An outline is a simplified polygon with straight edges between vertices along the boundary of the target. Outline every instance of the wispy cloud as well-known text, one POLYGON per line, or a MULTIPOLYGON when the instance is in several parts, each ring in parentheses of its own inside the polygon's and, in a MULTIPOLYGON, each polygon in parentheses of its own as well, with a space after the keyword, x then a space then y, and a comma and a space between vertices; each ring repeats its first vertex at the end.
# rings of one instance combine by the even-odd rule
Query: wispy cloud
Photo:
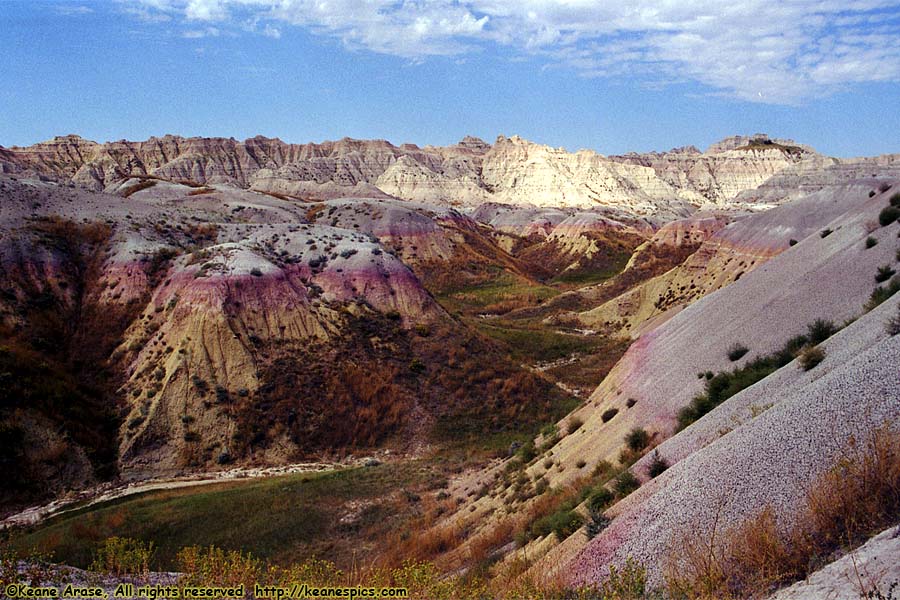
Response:
POLYGON ((564 65, 587 77, 621 78, 639 76, 650 86, 679 81, 696 81, 713 89, 717 93, 755 102, 790 104, 827 95, 862 82, 900 81, 900 2, 896 0, 745 0, 741 2, 722 0, 633 0, 629 4, 599 0, 389 0, 132 0, 132 4, 149 14, 178 19, 195 32, 199 23, 215 23, 217 27, 240 27, 241 23, 252 23, 251 31, 278 39, 291 25, 338 38, 348 47, 394 55, 417 61, 436 55, 462 55, 493 43, 512 48, 524 56, 541 56, 551 64, 564 65))
POLYGON ((90 14, 94 12, 92 8, 83 5, 61 4, 54 6, 54 9, 57 13, 66 16, 73 16, 90 14))
POLYGON ((206 28, 194 29, 189 29, 182 32, 182 37, 189 39, 197 39, 209 37, 216 37, 220 35, 220 30, 215 27, 204 27, 206 28))

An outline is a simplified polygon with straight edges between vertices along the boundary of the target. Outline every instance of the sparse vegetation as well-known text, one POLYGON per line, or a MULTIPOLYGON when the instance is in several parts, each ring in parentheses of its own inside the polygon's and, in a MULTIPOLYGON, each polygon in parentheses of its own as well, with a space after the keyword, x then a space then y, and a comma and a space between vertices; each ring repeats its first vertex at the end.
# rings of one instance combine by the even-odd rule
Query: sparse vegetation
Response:
POLYGON ((727 356, 730 361, 734 362, 738 360, 748 353, 749 349, 741 343, 733 343, 727 350, 727 356))
POLYGON ((824 349, 818 346, 812 346, 804 349, 798 358, 799 366, 805 371, 809 371, 822 362, 826 356, 824 349))
POLYGON ((827 237, 829 235, 834 232, 830 228, 826 228, 820 232, 820 237, 823 238, 827 237))
POLYGON ((882 283, 886 281, 892 277, 896 272, 890 265, 885 265, 878 267, 875 277, 875 281, 878 283, 882 283))
POLYGON ((154 546, 153 542, 148 543, 128 538, 111 537, 100 543, 95 553, 93 561, 89 567, 90 571, 121 577, 125 575, 138 576, 145 576, 149 573, 151 561, 154 553, 154 546))
POLYGON ((680 544, 670 552, 671 561, 667 568, 667 590, 670 596, 686 598, 720 598, 741 597, 778 587, 803 578, 824 562, 828 562, 838 548, 856 547, 875 533, 895 523, 900 509, 900 433, 884 425, 863 441, 849 440, 840 460, 813 483, 803 505, 789 527, 779 526, 776 514, 769 506, 744 523, 726 531, 709 531, 702 534, 686 532, 680 544))
POLYGON ((631 430, 626 436, 625 441, 628 449, 634 452, 639 452, 646 448, 650 441, 650 436, 648 432, 642 428, 636 427, 631 430))
POLYGON ((646 568, 639 564, 630 557, 627 557, 625 566, 618 570, 614 565, 610 565, 608 578, 599 585, 599 598, 613 600, 640 600, 646 597, 646 568))
POLYGON ((158 180, 148 178, 144 178, 138 182, 122 189, 120 193, 123 197, 127 198, 140 191, 148 189, 156 185, 158 180))
POLYGON ((886 330, 888 334, 892 336, 900 334, 900 305, 898 305, 897 314, 891 317, 886 326, 886 330))
POLYGON ((567 433, 571 435, 580 429, 584 424, 583 420, 577 417, 570 417, 567 423, 567 433))
POLYGON ((881 210, 878 217, 879 224, 883 227, 890 225, 899 219, 900 219, 900 207, 892 205, 890 205, 881 210))
POLYGON ((866 311, 870 311, 888 299, 900 290, 900 276, 893 276, 886 286, 877 286, 871 294, 869 299, 864 307, 866 311))
POLYGON ((682 430, 712 410, 727 399, 791 362, 808 346, 815 346, 826 340, 838 330, 834 323, 820 318, 808 325, 806 334, 795 336, 787 341, 781 349, 770 355, 755 358, 729 372, 724 371, 707 378, 704 393, 695 396, 689 405, 680 410, 678 414, 678 431, 682 430))
POLYGON ((602 422, 605 423, 609 421, 618 414, 619 410, 615 408, 611 408, 606 410, 602 413, 601 418, 602 422))
POLYGON ((627 496, 640 487, 640 482, 634 474, 627 470, 625 470, 614 479, 613 486, 617 497, 621 499, 627 496))
POLYGON ((658 451, 654 451, 648 469, 648 475, 652 478, 654 478, 661 474, 669 468, 669 464, 664 458, 660 456, 658 451))
POLYGON ((878 240, 872 236, 868 236, 866 239, 865 244, 866 249, 868 249, 872 248, 878 244, 878 240))

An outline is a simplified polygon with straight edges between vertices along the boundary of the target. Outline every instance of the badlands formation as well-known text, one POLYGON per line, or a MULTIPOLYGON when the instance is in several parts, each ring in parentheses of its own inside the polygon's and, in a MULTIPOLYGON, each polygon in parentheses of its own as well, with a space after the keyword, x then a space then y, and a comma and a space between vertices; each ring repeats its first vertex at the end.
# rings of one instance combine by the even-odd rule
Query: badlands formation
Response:
MULTIPOLYGON (((900 203, 900 155, 834 159, 796 142, 757 135, 729 137, 702 152, 692 146, 659 153, 606 156, 585 150, 572 153, 501 135, 492 145, 471 136, 446 148, 354 140, 297 145, 260 137, 247 140, 167 137, 99 144, 70 135, 25 148, 0 148, 0 336, 2 476, 17 483, 0 497, 5 512, 99 483, 320 460, 349 462, 373 451, 393 461, 427 461, 464 456, 432 496, 444 508, 415 535, 455 535, 425 557, 455 575, 479 568, 490 576, 598 585, 634 560, 643 567, 647 589, 665 587, 686 534, 705 539, 773 510, 782 532, 795 526, 808 493, 853 443, 900 419, 900 338, 888 325, 897 318, 898 223, 890 205, 900 203), (825 337, 794 342, 817 320, 825 337), (541 525, 559 514, 576 526, 541 525)), ((779 593, 779 598, 850 597, 846 561, 835 554, 808 571, 809 579, 779 593)), ((859 549, 859 561, 900 561, 898 546, 886 532, 859 549)))
POLYGON ((183 138, 169 135, 140 142, 121 141, 99 144, 71 134, 25 148, 0 149, 0 168, 6 171, 25 169, 69 180, 94 191, 102 191, 130 176, 154 176, 173 181, 189 181, 283 194, 309 200, 348 197, 389 198, 473 207, 486 202, 555 207, 595 208, 601 206, 620 208, 636 214, 688 215, 693 205, 726 205, 735 201, 775 204, 854 174, 871 175, 894 168, 896 158, 839 160, 822 156, 809 147, 764 136, 736 136, 716 143, 703 154, 692 146, 661 153, 604 156, 588 150, 571 153, 512 137, 499 136, 493 145, 469 136, 454 146, 420 148, 410 143, 396 146, 384 140, 365 141, 346 139, 318 144, 290 144, 258 136, 241 142, 219 138, 183 138), (776 175, 788 185, 758 189, 776 175))

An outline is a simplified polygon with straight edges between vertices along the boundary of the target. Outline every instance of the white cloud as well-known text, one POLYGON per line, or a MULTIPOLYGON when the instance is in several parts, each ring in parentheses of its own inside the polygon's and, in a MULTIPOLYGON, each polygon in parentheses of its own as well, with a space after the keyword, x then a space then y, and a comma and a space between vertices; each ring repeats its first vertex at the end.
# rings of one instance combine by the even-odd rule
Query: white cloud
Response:
POLYGON ((192 22, 253 23, 251 30, 277 39, 288 25, 339 38, 348 47, 394 55, 418 61, 433 55, 461 55, 492 43, 507 46, 526 56, 542 56, 551 64, 565 65, 588 77, 640 76, 650 85, 689 80, 709 86, 718 93, 751 101, 794 104, 809 98, 827 95, 854 83, 900 80, 900 6, 898 0, 756 0, 632 0, 629 4, 604 0, 319 0, 131 0, 143 10, 192 22))
POLYGON ((212 21, 224 20, 228 14, 225 4, 222 0, 189 0, 184 8, 185 17, 189 20, 212 21))
POLYGON ((220 34, 220 29, 213 27, 206 27, 201 29, 193 29, 182 31, 182 37, 189 39, 197 39, 209 37, 218 37, 220 34))
POLYGON ((95 12, 90 7, 82 5, 61 4, 54 7, 57 13, 66 16, 75 16, 89 14, 95 12))

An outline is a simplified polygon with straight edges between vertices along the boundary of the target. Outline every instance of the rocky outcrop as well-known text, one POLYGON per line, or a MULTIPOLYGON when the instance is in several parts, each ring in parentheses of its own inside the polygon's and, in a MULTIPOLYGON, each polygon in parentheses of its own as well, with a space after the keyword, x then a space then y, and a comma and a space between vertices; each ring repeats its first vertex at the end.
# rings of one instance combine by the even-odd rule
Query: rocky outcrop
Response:
MULTIPOLYGON (((345 364, 327 357, 364 341, 388 356, 400 351, 395 342, 379 345, 376 334, 353 333, 359 322, 377 322, 403 340, 412 327, 437 322, 446 316, 410 269, 370 232, 396 236, 442 231, 430 220, 406 208, 382 207, 387 216, 379 219, 374 203, 355 215, 366 225, 360 230, 346 219, 346 229, 308 221, 310 215, 290 201, 229 187, 199 188, 159 181, 123 197, 34 181, 0 180, 0 270, 4 281, 0 298, 0 333, 13 352, 0 360, 24 360, 41 353, 49 366, 48 385, 84 385, 70 396, 82 416, 96 403, 112 414, 102 438, 113 445, 104 457, 114 463, 117 445, 119 471, 128 478, 251 460, 280 464, 299 453, 296 431, 276 430, 262 447, 251 446, 254 402, 271 402, 274 394, 260 391, 282 373, 272 364, 295 348, 321 348, 319 360, 338 366, 345 364), (403 226, 418 216, 412 227, 403 226)), ((24 432, 23 448, 37 457, 41 439, 60 452, 34 462, 55 467, 60 487, 89 483, 94 477, 84 455, 95 458, 99 446, 87 434, 102 431, 94 416, 86 433, 77 427, 66 437, 67 412, 55 407, 45 417, 39 405, 0 411, 0 425, 24 432)), ((325 391, 297 389, 288 398, 299 410, 325 391)), ((380 436, 391 429, 376 423, 369 428, 380 436)), ((125 179, 120 187, 131 190, 139 179, 125 179)), ((302 448, 309 453, 324 448, 325 443, 302 448)), ((345 415, 345 424, 355 423, 352 410, 345 415)), ((450 245, 437 243, 438 250, 454 252, 450 245)), ((360 351, 359 360, 375 359, 360 351)))
POLYGON ((517 136, 499 136, 493 145, 471 136, 447 147, 404 145, 396 146, 384 140, 343 140, 305 144, 289 144, 277 139, 257 137, 242 141, 220 138, 185 138, 169 135, 140 142, 119 141, 100 144, 70 134, 25 148, 0 149, 0 170, 25 171, 72 182, 97 191, 109 189, 125 178, 137 176, 209 184, 225 184, 303 199, 324 200, 344 197, 395 198, 435 204, 472 207, 487 202, 547 207, 602 208, 623 210, 633 214, 684 217, 703 204, 772 206, 796 196, 797 190, 814 191, 874 168, 886 177, 900 170, 894 158, 837 160, 821 156, 807 146, 759 135, 728 138, 701 153, 694 147, 677 148, 668 152, 605 157, 587 149, 573 153, 530 142, 517 136))

